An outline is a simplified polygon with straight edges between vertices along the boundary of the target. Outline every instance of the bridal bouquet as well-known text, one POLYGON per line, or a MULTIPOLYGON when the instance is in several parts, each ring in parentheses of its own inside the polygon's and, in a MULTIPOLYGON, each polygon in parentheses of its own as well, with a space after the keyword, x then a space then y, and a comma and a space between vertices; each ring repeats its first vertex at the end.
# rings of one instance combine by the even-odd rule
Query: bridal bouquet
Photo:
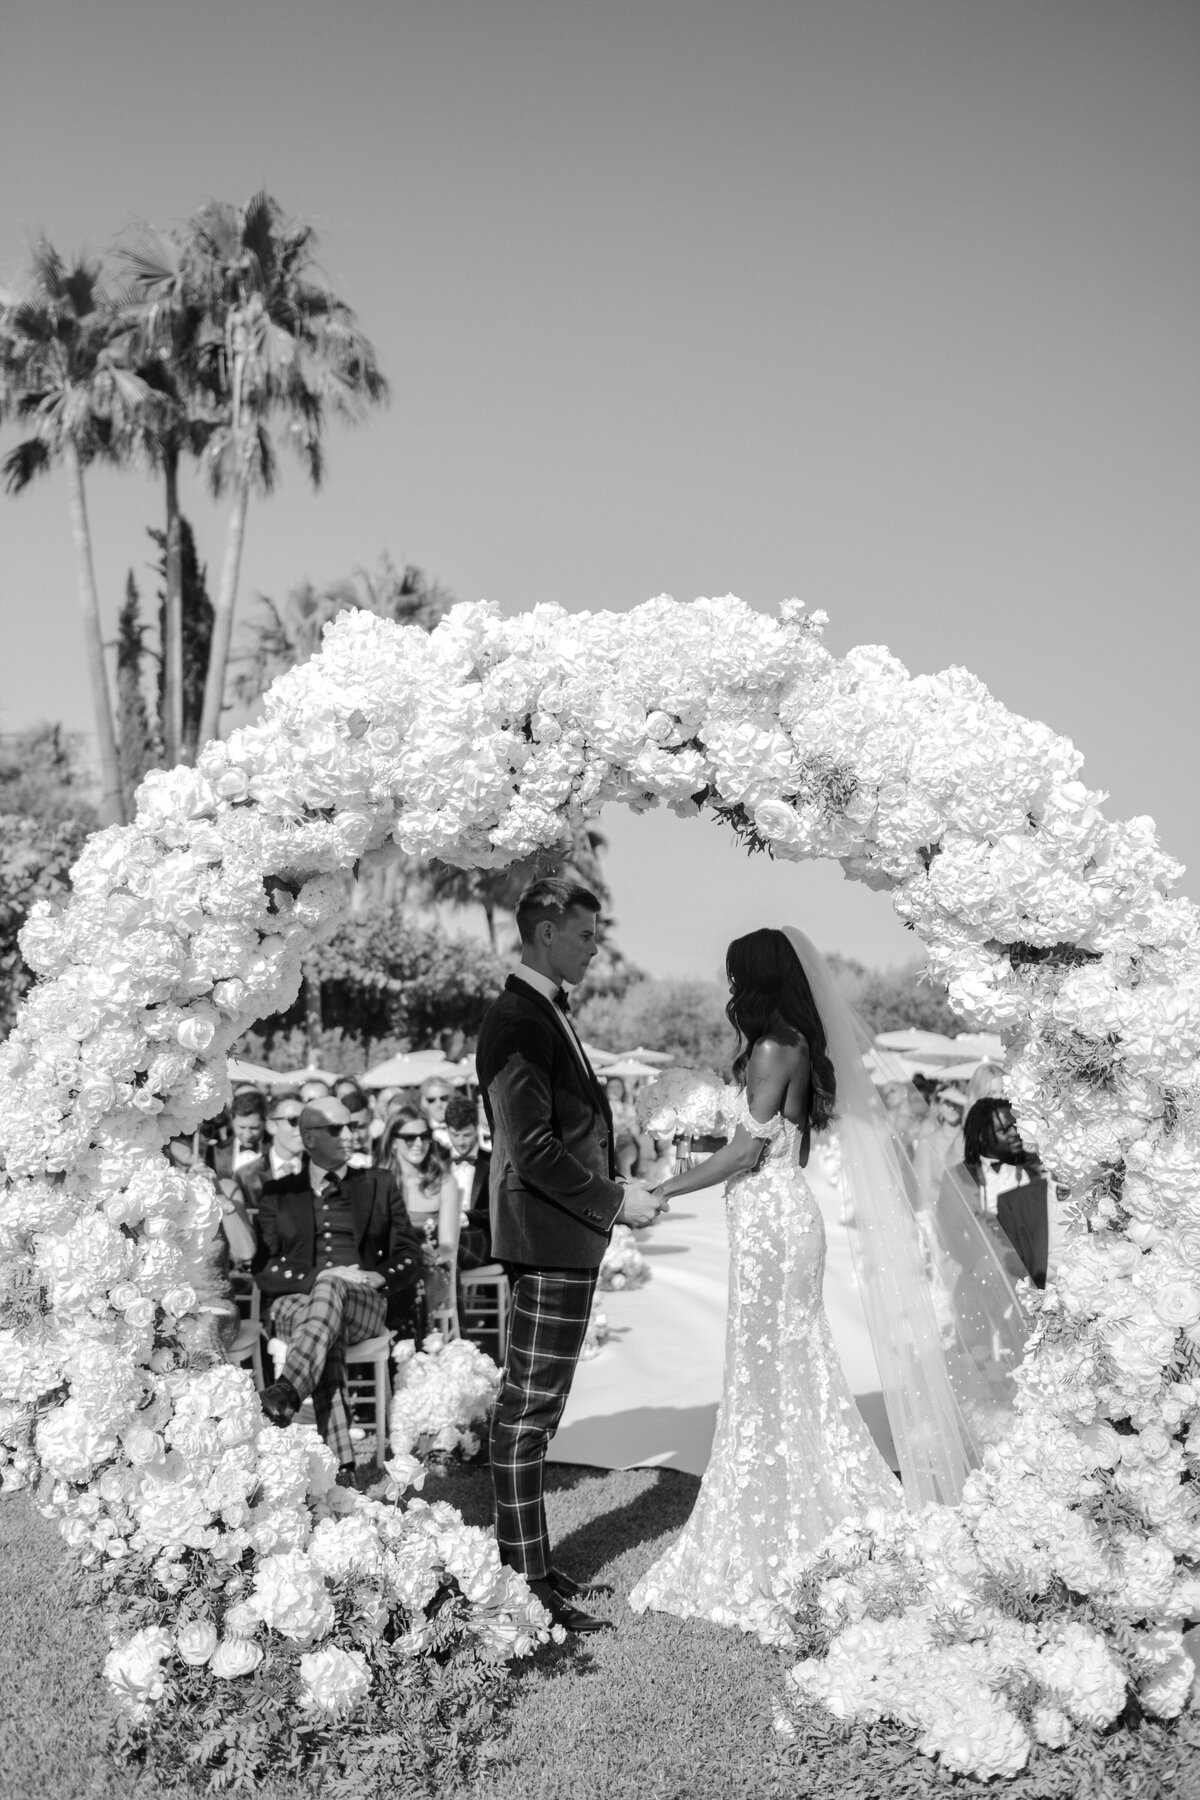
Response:
POLYGON ((412 1452, 420 1446, 449 1454, 459 1449, 468 1458, 479 1452, 479 1433, 472 1428, 485 1422, 500 1387, 501 1371, 475 1343, 461 1338, 445 1344, 438 1333, 430 1333, 419 1352, 410 1340, 402 1340, 393 1353, 395 1389, 388 1423, 393 1452, 412 1452))
POLYGON ((657 1139, 717 1134, 725 1127, 726 1088, 712 1070, 669 1069, 640 1090, 635 1101, 639 1122, 657 1139))

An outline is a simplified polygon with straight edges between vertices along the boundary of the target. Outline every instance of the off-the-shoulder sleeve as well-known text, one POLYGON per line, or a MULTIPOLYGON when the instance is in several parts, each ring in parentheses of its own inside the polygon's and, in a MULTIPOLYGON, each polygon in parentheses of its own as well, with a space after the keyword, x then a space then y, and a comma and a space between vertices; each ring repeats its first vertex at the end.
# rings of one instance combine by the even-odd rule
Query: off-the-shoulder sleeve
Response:
POLYGON ((731 1125, 735 1128, 741 1126, 752 1136, 759 1139, 768 1140, 775 1138, 783 1127, 784 1121, 782 1113, 777 1111, 770 1120, 764 1122, 756 1119, 750 1112, 745 1089, 728 1089, 724 1110, 731 1125))

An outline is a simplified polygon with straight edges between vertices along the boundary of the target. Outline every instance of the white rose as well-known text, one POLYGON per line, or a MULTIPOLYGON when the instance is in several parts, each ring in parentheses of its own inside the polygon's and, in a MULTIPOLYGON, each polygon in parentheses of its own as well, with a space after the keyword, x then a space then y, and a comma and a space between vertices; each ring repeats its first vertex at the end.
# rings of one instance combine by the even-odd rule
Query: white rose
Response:
POLYGON ((133 1424, 124 1434, 123 1442, 126 1455, 131 1463, 141 1466, 154 1462, 163 1452, 163 1441, 159 1434, 141 1424, 133 1424))
POLYGON ((170 1633, 160 1627, 148 1627, 134 1634, 124 1646, 113 1649, 105 1659, 104 1670, 106 1678, 122 1700, 136 1704, 159 1699, 165 1687, 160 1665, 172 1649, 170 1633))
POLYGON ((217 1647, 218 1639, 216 1630, 210 1621, 197 1619, 182 1627, 177 1633, 175 1646, 177 1654, 190 1666, 198 1667, 209 1661, 217 1647))
POLYGON ((1166 1324, 1185 1329, 1194 1325, 1200 1320, 1200 1289, 1186 1281, 1173 1281, 1165 1284, 1158 1292, 1154 1299, 1154 1309, 1158 1317, 1166 1324))
POLYGON ((213 1654, 210 1666, 214 1675, 224 1679, 240 1678, 253 1672, 264 1658, 261 1646, 250 1640, 242 1638, 223 1639, 213 1654))
POLYGON ((349 1711, 369 1690, 371 1679, 365 1658, 361 1652, 331 1647, 325 1650, 300 1656, 300 1670, 303 1687, 301 1704, 310 1710, 337 1716, 349 1711))
POLYGON ((132 1326, 139 1329, 154 1322, 156 1309, 153 1301, 145 1296, 139 1295, 124 1308, 126 1321, 132 1326))
POLYGON ((765 800, 755 807, 753 816, 755 828, 762 837, 773 843, 784 843, 797 837, 797 823, 794 809, 785 802, 777 800, 765 800))
POLYGON ((163 1307, 166 1312, 178 1317, 188 1314, 195 1308, 197 1301, 195 1290, 187 1284, 169 1290, 163 1297, 163 1307))
POLYGON ((215 1035, 215 1025, 210 1018, 203 1016, 193 1016, 182 1019, 176 1029, 176 1039, 182 1048, 194 1053, 203 1053, 211 1044, 215 1035))

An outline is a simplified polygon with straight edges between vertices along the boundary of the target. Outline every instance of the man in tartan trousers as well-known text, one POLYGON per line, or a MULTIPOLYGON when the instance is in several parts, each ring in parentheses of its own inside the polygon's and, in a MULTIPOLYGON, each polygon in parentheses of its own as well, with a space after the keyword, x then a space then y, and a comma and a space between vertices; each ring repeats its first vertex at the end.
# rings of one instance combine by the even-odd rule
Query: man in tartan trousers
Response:
POLYGON ((483 1020, 477 1052, 477 1068, 493 1142, 490 1176, 490 1214, 493 1254, 505 1265, 514 1291, 503 1385, 493 1416, 490 1448, 497 1539, 502 1559, 524 1574, 555 1622, 572 1631, 597 1631, 612 1622, 591 1616, 572 1602, 585 1589, 552 1563, 543 1502, 543 1472, 547 1447, 560 1421, 587 1328, 599 1268, 615 1222, 646 1225, 663 1209, 645 1188, 618 1177, 609 1103, 570 1021, 563 984, 581 981, 597 949, 598 900, 584 886, 558 879, 543 879, 526 888, 515 911, 522 942, 522 961, 483 1020))
POLYGON ((282 1375, 260 1396, 265 1413, 276 1425, 287 1426, 310 1394, 320 1432, 339 1462, 339 1481, 351 1484, 354 1466, 344 1355, 345 1348, 390 1329, 413 1329, 412 1315, 422 1268, 421 1241, 410 1223, 398 1185, 386 1170, 349 1168, 349 1112, 331 1096, 305 1105, 298 1120, 306 1158, 299 1172, 263 1182, 256 1223, 258 1242, 254 1276, 263 1295, 272 1296, 271 1327, 288 1345, 282 1375))

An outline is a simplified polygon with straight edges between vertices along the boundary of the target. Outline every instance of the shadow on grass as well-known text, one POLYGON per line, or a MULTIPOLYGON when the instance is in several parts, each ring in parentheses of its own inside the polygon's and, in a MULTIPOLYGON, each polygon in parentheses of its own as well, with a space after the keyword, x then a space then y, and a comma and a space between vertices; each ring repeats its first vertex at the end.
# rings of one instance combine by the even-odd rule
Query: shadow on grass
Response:
MULTIPOLYGON (((643 1546, 680 1531, 692 1511, 699 1483, 695 1478, 675 1471, 655 1468, 628 1472, 645 1480, 639 1492, 610 1509, 598 1511, 568 1528, 555 1544, 555 1554, 578 1580, 597 1579, 603 1570, 643 1546)), ((574 1487, 604 1479, 601 1472, 576 1469, 568 1465, 552 1465, 547 1474, 561 1479, 555 1485, 574 1487)))

